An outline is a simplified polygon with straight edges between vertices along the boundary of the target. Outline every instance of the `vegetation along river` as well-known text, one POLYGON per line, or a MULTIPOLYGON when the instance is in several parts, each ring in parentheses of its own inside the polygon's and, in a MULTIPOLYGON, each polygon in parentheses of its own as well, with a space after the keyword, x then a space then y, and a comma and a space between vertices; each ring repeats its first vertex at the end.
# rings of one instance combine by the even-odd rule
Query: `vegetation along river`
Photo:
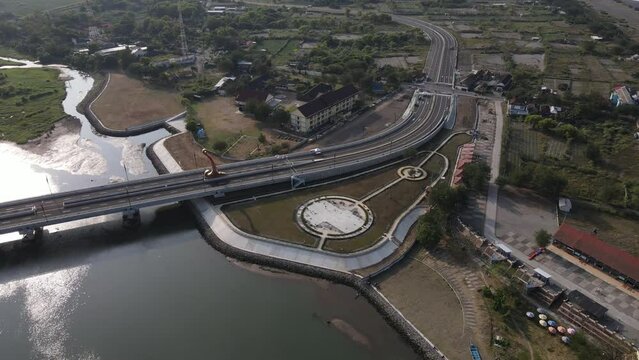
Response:
MULTIPOLYGON (((364 299, 356 298, 354 290, 326 282, 235 263, 214 250, 201 238, 187 212, 175 206, 142 210, 142 228, 134 231, 122 229, 119 214, 48 227, 43 241, 35 245, 17 242, 18 234, 0 235, 0 348, 5 359, 173 359, 180 358, 253 359, 412 359, 417 357, 364 299)), ((74 70, 58 67, 66 80, 67 96, 63 104, 65 112, 78 120, 63 121, 49 136, 22 146, 0 141, 0 201, 105 184, 125 178, 124 164, 131 179, 157 175, 144 153, 145 146, 167 135, 164 130, 125 139, 104 137, 94 132, 85 117, 77 112, 76 107, 93 85, 93 79, 74 70)), ((19 60, 34 68, 40 65, 19 60)))

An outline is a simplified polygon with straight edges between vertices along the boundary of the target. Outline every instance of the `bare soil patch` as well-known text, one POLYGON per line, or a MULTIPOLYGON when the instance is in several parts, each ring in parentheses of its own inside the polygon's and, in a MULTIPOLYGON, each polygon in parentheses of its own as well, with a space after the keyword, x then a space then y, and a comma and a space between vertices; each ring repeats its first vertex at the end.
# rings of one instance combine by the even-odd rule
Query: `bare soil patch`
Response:
POLYGON ((411 94, 407 92, 398 94, 391 99, 382 103, 375 108, 350 121, 337 130, 329 134, 317 142, 310 144, 307 148, 313 148, 318 146, 324 146, 335 145, 349 142, 368 137, 381 131, 395 123, 401 117, 409 103, 411 94), (405 99, 403 94, 408 94, 409 98, 405 99))
POLYGON ((123 74, 117 73, 111 73, 110 80, 105 90, 92 105, 92 110, 106 127, 117 130, 124 130, 128 128, 145 124, 170 117, 178 114, 184 110, 179 101, 177 93, 152 88, 147 86, 141 81, 130 78, 123 74))
POLYGON ((545 64, 544 62, 545 58, 545 54, 513 54, 512 57, 514 62, 521 65, 525 65, 535 67, 543 72, 545 68, 545 64))
POLYGON ((387 65, 396 67, 407 68, 411 65, 419 63, 421 60, 421 58, 416 56, 397 56, 393 57, 378 58, 374 60, 376 64, 381 67, 387 65))
POLYGON ((474 61, 475 68, 482 69, 486 69, 496 71, 505 71, 505 63, 503 59, 501 54, 478 54, 473 57, 474 61))
POLYGON ((215 97, 211 99, 200 103, 196 106, 199 120, 204 128, 209 138, 213 141, 226 141, 230 145, 233 139, 237 139, 242 135, 259 136, 261 125, 258 121, 240 112, 234 102, 233 97, 215 97))
POLYGON ((428 267, 415 260, 409 259, 403 261, 383 276, 380 282, 380 289, 387 298, 430 340, 450 359, 468 359, 468 343, 463 331, 463 315, 461 307, 455 294, 442 277, 428 267))
MULTIPOLYGON (((183 133, 169 138, 165 140, 164 145, 169 152, 179 164, 183 170, 188 170, 206 167, 209 167, 209 161, 201 152, 201 146, 195 141, 190 133, 183 133)), ((224 162, 218 157, 214 156, 217 165, 224 162)))

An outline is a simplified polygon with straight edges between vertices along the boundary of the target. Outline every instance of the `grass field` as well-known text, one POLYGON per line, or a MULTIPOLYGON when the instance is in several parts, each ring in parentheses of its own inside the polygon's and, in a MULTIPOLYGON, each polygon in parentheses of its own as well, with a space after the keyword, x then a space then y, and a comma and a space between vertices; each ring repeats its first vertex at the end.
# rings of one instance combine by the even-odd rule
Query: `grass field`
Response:
POLYGON ((9 69, 0 70, 0 74, 8 76, 5 80, 0 80, 0 91, 6 91, 6 96, 0 96, 0 139, 20 143, 24 143, 41 135, 52 128, 53 124, 65 116, 62 106, 62 102, 66 95, 64 82, 58 79, 59 71, 51 69, 9 69), (13 87, 13 92, 9 87, 13 87))
POLYGON ((238 139, 242 135, 246 135, 254 137, 258 137, 260 133, 262 124, 256 120, 241 113, 236 106, 232 97, 216 97, 196 104, 198 119, 204 128, 207 134, 206 145, 212 147, 215 142, 220 141, 226 142, 229 146, 238 139))
POLYGON ((278 53, 274 55, 272 60, 274 65, 283 65, 287 64, 297 50, 298 50, 299 42, 296 40, 290 40, 278 53))
POLYGON ((286 45, 288 40, 284 39, 268 39, 264 40, 260 40, 255 46, 255 49, 259 51, 266 50, 269 54, 274 55, 283 47, 286 45))
POLYGON ((2 0, 0 3, 0 12, 4 11, 13 13, 17 15, 25 15, 34 11, 51 10, 63 6, 79 3, 82 1, 74 0, 2 0))
POLYGON ((184 110, 181 104, 177 93, 150 88, 140 81, 130 78, 123 74, 112 73, 106 89, 92 105, 92 109, 106 127, 113 129, 121 130, 177 115, 184 110))

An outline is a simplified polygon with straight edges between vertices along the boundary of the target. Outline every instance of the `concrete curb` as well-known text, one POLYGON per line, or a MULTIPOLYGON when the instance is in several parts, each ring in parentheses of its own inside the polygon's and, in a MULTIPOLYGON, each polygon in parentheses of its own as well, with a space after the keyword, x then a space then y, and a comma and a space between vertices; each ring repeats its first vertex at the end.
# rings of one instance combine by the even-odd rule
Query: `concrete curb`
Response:
POLYGON ((154 131, 163 128, 173 134, 181 132, 167 122, 184 116, 187 112, 183 112, 175 116, 165 119, 158 120, 150 123, 121 130, 113 129, 106 127, 92 110, 92 105, 102 94, 106 89, 110 80, 110 74, 108 74, 107 79, 102 85, 101 89, 96 95, 94 92, 90 91, 79 107, 78 111, 84 115, 95 129, 95 130, 101 134, 114 137, 126 137, 138 135, 154 131))

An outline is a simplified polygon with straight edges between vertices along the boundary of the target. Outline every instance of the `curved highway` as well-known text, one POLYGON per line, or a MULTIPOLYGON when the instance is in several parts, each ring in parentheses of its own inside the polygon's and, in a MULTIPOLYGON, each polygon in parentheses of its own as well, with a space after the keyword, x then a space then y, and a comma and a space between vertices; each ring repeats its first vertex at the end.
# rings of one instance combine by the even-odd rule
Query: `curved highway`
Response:
MULTIPOLYGON (((416 102, 411 115, 385 130, 368 138, 345 144, 324 148, 320 156, 307 152, 251 160, 219 166, 227 175, 213 179, 204 179, 202 170, 187 171, 181 173, 162 175, 150 178, 19 200, 0 204, 0 233, 5 233, 121 211, 131 207, 137 208, 208 196, 221 196, 225 193, 285 182, 300 184, 355 172, 401 156, 408 150, 424 144, 439 132, 449 113, 451 101, 448 96, 436 95, 422 95, 416 102)), ((457 45, 453 36, 439 27, 416 19, 400 16, 393 16, 394 21, 419 28, 432 41, 424 70, 432 82, 452 85, 454 79, 457 45)))

